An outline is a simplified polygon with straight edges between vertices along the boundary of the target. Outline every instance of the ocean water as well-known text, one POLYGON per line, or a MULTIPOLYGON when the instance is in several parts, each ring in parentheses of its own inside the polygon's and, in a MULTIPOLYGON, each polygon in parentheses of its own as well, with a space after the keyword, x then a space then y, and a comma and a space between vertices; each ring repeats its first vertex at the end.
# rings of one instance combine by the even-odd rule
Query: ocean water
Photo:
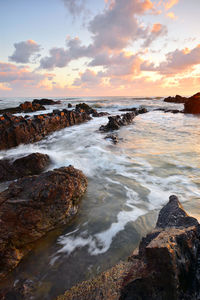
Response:
MULTIPOLYGON (((198 116, 183 114, 173 114, 154 110, 158 108, 183 109, 183 104, 176 104, 164 103, 162 98, 105 97, 53 99, 61 100, 61 104, 54 106, 46 106, 49 112, 53 110, 66 108, 68 103, 75 104, 85 102, 100 111, 106 111, 113 115, 120 114, 119 109, 129 107, 146 107, 150 112, 136 117, 131 125, 122 128, 118 131, 119 143, 114 146, 110 140, 105 139, 106 133, 102 133, 98 130, 100 126, 107 123, 107 117, 96 118, 86 123, 68 128, 55 132, 39 142, 28 145, 22 145, 9 150, 0 152, 0 158, 15 158, 24 156, 33 152, 47 153, 53 161, 49 169, 71 165, 83 171, 88 179, 88 189, 82 200, 78 216, 65 228, 58 228, 36 243, 33 250, 2 285, 16 286, 27 283, 30 289, 30 299, 53 299, 78 282, 92 277, 107 269, 121 260, 126 259, 137 246, 141 238, 154 227, 159 210, 166 204, 171 194, 176 194, 187 211, 200 220, 200 120, 198 116)), ((0 109, 17 105, 33 98, 1 98, 0 109)), ((5 189, 9 183, 0 184, 0 190, 5 189)))

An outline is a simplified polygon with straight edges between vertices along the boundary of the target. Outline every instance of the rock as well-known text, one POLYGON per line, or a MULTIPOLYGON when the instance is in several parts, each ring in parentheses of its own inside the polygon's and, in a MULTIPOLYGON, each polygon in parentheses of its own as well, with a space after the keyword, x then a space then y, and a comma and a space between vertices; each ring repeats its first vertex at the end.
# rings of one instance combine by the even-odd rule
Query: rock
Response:
POLYGON ((111 135, 106 135, 105 139, 109 139, 115 144, 117 144, 119 141, 119 139, 117 135, 115 134, 109 134, 111 135))
POLYGON ((141 241, 138 253, 133 253, 128 262, 120 263, 93 279, 83 282, 72 288, 63 295, 57 298, 57 300, 93 300, 91 299, 100 300, 141 300, 156 300, 160 299, 173 300, 186 300, 191 299, 195 300, 200 299, 200 226, 197 220, 187 215, 176 196, 171 196, 168 203, 160 212, 157 223, 156 228, 141 241))
POLYGON ((57 110, 52 113, 40 115, 36 115, 28 119, 21 116, 20 117, 14 116, 10 114, 4 114, 0 119, 0 150, 18 146, 20 144, 26 144, 38 141, 45 137, 47 135, 57 130, 63 129, 63 128, 77 124, 87 121, 91 119, 85 112, 69 111, 65 109, 61 111, 57 110))
POLYGON ((29 155, 18 159, 17 159, 13 162, 7 159, 0 160, 0 182, 4 181, 8 181, 12 180, 26 176, 39 174, 45 170, 50 163, 50 159, 48 155, 39 153, 33 153, 29 155))
POLYGON ((185 104, 184 109, 184 113, 196 114, 200 114, 200 92, 196 94, 189 98, 187 102, 185 104))
POLYGON ((98 112, 96 111, 92 113, 92 117, 101 117, 109 115, 109 113, 105 112, 98 112))
POLYGON ((34 99, 32 103, 34 104, 47 105, 54 105, 59 104, 62 102, 60 101, 55 101, 51 99, 47 99, 43 98, 44 99, 34 99))
POLYGON ((145 108, 143 107, 141 107, 138 109, 134 107, 132 108, 127 108, 118 110, 121 111, 131 111, 135 113, 136 115, 146 113, 149 111, 145 108))
POLYGON ((171 113, 175 114, 179 113, 183 113, 184 112, 176 109, 171 109, 161 108, 157 108, 159 109, 154 109, 154 111, 162 111, 166 113, 171 113))
POLYGON ((101 131, 108 132, 106 131, 118 130, 121 126, 125 126, 131 124, 136 115, 135 114, 133 111, 132 113, 130 113, 122 114, 121 116, 117 115, 118 116, 112 116, 108 117, 109 121, 107 124, 108 125, 103 125, 98 129, 101 131))
POLYGON ((87 187, 87 179, 81 171, 80 171, 71 166, 58 169, 37 175, 25 177, 11 184, 8 189, 0 193, 0 274, 0 279, 6 276, 11 270, 17 266, 22 258, 32 249, 34 242, 42 237, 49 231, 60 225, 68 223, 77 212, 80 198, 82 197, 87 187))
POLYGON ((189 100, 188 99, 187 97, 183 97, 179 95, 174 96, 176 97, 172 97, 170 96, 164 99, 164 102, 175 103, 185 103, 189 100))
POLYGON ((85 103, 79 103, 81 104, 77 104, 75 108, 75 110, 79 112, 83 111, 87 113, 88 114, 92 114, 96 112, 97 111, 85 103))
POLYGON ((27 101, 21 104, 17 107, 12 108, 8 108, 0 110, 0 114, 9 113, 15 114, 16 113, 25 113, 37 111, 42 110, 46 110, 45 107, 40 104, 36 103, 32 103, 27 101))
POLYGON ((72 104, 70 103, 68 103, 68 108, 72 108, 72 104))

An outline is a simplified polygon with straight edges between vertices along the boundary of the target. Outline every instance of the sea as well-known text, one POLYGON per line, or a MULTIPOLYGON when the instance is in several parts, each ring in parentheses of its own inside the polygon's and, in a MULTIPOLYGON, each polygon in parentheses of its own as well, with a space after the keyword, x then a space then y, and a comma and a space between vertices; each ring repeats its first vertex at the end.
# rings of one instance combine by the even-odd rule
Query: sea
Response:
MULTIPOLYGON (((112 115, 122 114, 119 109, 145 107, 150 112, 136 116, 132 124, 123 127, 117 132, 119 140, 118 144, 113 144, 111 140, 104 138, 107 134, 99 131, 99 127, 106 124, 108 120, 107 116, 93 119, 85 123, 57 131, 37 143, 19 146, 5 151, 0 151, 0 159, 6 158, 15 159, 34 152, 38 152, 48 154, 52 160, 48 170, 70 165, 83 171, 88 179, 88 188, 81 202, 78 214, 68 226, 55 229, 35 244, 34 248, 23 260, 5 282, 1 283, 0 287, 7 287, 18 289, 23 286, 30 290, 28 299, 39 300, 51 300, 79 282, 92 278, 122 260, 126 260, 129 255, 137 248, 142 237, 154 228, 159 211, 168 201, 170 195, 175 194, 189 214, 200 220, 200 117, 195 115, 166 113, 157 109, 162 108, 183 110, 183 104, 165 103, 161 97, 116 97, 51 98, 61 100, 61 104, 46 107, 47 111, 40 111, 29 115, 46 113, 51 112, 55 109, 65 109, 70 102, 74 108, 76 104, 84 102, 93 107, 99 112, 104 111, 112 115)), ((35 98, 0 98, 0 109, 17 106, 24 101, 31 101, 35 98)), ((0 183, 0 192, 7 188, 10 182, 0 183)))

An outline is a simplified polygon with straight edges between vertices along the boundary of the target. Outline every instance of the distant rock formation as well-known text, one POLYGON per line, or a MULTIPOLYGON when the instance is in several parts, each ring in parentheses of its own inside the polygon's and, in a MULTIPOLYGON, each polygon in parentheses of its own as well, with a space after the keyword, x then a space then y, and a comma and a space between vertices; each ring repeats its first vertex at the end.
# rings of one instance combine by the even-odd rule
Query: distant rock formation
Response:
POLYGON ((132 107, 134 108, 128 108, 120 109, 119 111, 125 112, 126 111, 130 111, 135 112, 136 115, 146 113, 149 111, 147 109, 143 107, 138 108, 132 107))
POLYGON ((185 103, 189 100, 188 99, 187 97, 183 97, 179 95, 174 96, 176 97, 172 97, 170 96, 164 99, 164 102, 175 103, 185 103))
POLYGON ((63 111, 56 110, 48 114, 36 115, 30 118, 14 116, 10 114, 5 114, 0 117, 0 150, 7 149, 18 146, 20 144, 26 144, 38 141, 40 140, 50 133, 63 128, 81 123, 90 120, 91 118, 88 114, 84 112, 70 111, 64 109, 63 111))
POLYGON ((200 92, 194 95, 189 98, 188 97, 188 101, 185 104, 184 109, 184 113, 196 114, 200 114, 200 92))
POLYGON ((33 176, 29 176, 12 183, 7 190, 0 193, 0 279, 3 279, 10 271, 16 267, 24 256, 32 249, 34 242, 42 237, 49 231, 60 225, 67 224, 76 213, 77 213, 80 199, 83 195, 87 187, 87 180, 83 173, 71 166, 69 166, 33 176))
POLYGON ((29 155, 18 159, 17 159, 13 162, 7 159, 4 159, 0 160, 0 182, 13 180, 16 179, 26 176, 39 174, 47 168, 47 167, 50 163, 50 159, 48 155, 40 153, 33 153, 29 155))
POLYGON ((34 99, 32 103, 34 104, 47 105, 52 105, 61 104, 61 101, 57 101, 50 99, 42 98, 44 99, 34 99))
POLYGON ((190 299, 195 300, 200 299, 200 225, 196 219, 187 215, 176 196, 171 196, 168 203, 160 212, 155 229, 140 242, 139 249, 132 254, 127 262, 122 262, 118 264, 111 269, 103 273, 99 276, 91 280, 83 282, 72 288, 63 295, 58 297, 57 300, 118 300, 163 300, 186 300, 190 299))

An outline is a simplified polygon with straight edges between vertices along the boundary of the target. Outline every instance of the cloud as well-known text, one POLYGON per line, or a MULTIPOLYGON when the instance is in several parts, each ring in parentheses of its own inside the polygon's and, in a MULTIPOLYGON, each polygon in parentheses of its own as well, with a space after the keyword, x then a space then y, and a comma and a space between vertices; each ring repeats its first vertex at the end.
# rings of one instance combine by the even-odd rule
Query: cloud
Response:
POLYGON ((85 4, 84 0, 62 0, 70 13, 71 13, 73 17, 76 17, 80 15, 85 9, 85 4))
POLYGON ((179 0, 169 0, 165 2, 164 1, 164 6, 166 10, 167 10, 171 9, 174 5, 178 4, 179 0))
POLYGON ((9 56, 9 60, 18 63, 29 63, 31 57, 36 54, 41 50, 41 46, 36 43, 35 41, 31 40, 26 40, 28 41, 24 41, 17 43, 14 44, 15 50, 12 56, 9 56))
POLYGON ((145 47, 149 47, 151 43, 159 37, 164 36, 166 35, 168 31, 167 32, 167 27, 159 23, 155 23, 153 26, 149 35, 145 41, 143 45, 145 47))
POLYGON ((85 72, 81 73, 80 72, 80 77, 74 80, 73 86, 80 87, 80 86, 86 88, 93 88, 95 86, 99 86, 99 85, 101 82, 101 71, 100 73, 96 73, 89 69, 88 68, 85 72))
POLYGON ((196 65, 200 64, 200 44, 194 48, 190 50, 191 49, 176 50, 167 54, 166 56, 166 60, 165 62, 161 62, 159 66, 155 67, 152 63, 148 64, 147 62, 144 62, 141 67, 142 70, 149 71, 156 71, 164 75, 171 75, 181 73, 186 71, 189 70, 196 65))
POLYGON ((177 15, 176 17, 175 14, 172 12, 168 12, 166 15, 167 17, 173 20, 176 20, 177 19, 177 15))

